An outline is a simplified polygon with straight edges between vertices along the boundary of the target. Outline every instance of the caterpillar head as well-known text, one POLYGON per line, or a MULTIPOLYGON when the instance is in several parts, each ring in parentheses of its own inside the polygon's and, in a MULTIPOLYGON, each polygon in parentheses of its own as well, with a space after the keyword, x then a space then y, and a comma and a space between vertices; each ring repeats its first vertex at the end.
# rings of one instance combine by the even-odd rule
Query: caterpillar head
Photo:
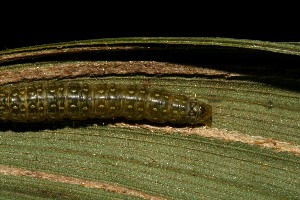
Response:
POLYGON ((211 126, 212 124, 212 107, 208 104, 202 102, 196 101, 190 101, 189 104, 188 116, 187 117, 190 124, 202 124, 207 126, 211 126))

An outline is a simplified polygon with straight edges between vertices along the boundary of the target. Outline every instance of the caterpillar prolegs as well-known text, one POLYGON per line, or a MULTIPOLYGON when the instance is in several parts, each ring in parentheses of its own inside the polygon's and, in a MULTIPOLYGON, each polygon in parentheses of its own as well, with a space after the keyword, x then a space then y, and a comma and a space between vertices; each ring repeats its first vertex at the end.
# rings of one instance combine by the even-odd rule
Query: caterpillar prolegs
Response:
POLYGON ((196 100, 183 95, 169 92, 165 90, 153 89, 140 85, 129 85, 103 84, 80 82, 62 82, 58 81, 49 83, 30 83, 5 86, 0 87, 0 121, 25 122, 57 121, 65 119, 78 120, 83 120, 96 118, 101 119, 107 119, 123 117, 129 120, 148 120, 155 123, 194 124, 210 125, 212 117, 212 110, 210 105, 196 100))

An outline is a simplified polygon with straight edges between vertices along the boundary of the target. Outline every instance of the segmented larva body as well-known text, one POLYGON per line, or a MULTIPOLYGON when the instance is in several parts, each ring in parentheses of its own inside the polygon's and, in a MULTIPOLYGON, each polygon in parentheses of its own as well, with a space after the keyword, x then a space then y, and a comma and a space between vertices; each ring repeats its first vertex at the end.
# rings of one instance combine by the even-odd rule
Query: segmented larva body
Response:
POLYGON ((123 117, 129 120, 141 120, 145 119, 157 123, 163 123, 167 122, 177 124, 197 124, 210 125, 212 116, 211 107, 210 105, 189 98, 183 95, 171 93, 164 90, 154 89, 150 89, 144 86, 130 85, 104 84, 100 84, 81 82, 57 82, 47 83, 31 83, 7 86, 0 87, 0 120, 4 121, 23 122, 40 122, 45 120, 52 121, 57 121, 65 119, 82 120, 95 118, 102 119, 107 119, 123 117))

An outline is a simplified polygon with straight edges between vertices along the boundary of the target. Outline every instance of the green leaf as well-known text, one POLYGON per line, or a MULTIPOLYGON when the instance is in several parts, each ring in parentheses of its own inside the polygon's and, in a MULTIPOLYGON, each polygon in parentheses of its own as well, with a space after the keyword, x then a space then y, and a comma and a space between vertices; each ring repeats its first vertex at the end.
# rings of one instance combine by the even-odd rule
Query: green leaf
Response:
POLYGON ((87 81, 101 83, 132 84, 143 84, 149 87, 162 88, 196 98, 213 106, 213 120, 212 127, 174 127, 143 122, 131 122, 120 119, 103 121, 92 121, 45 124, 24 124, 5 122, 0 123, 0 197, 8 199, 37 199, 48 198, 71 199, 96 198, 114 199, 119 198, 164 199, 300 199, 300 171, 300 91, 299 77, 300 73, 300 45, 292 43, 281 43, 223 38, 118 38, 87 41, 78 41, 12 49, 0 52, 0 84, 5 85, 29 82, 40 82, 61 80, 70 81, 87 81))

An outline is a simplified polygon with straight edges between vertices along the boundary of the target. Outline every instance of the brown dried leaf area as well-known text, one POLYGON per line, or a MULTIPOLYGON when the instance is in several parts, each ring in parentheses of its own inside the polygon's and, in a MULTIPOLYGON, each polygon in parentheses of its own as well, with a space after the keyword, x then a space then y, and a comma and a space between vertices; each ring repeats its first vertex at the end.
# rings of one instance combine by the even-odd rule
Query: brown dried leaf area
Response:
POLYGON ((125 62, 121 61, 108 61, 110 62, 102 61, 79 61, 73 62, 50 63, 28 64, 23 64, 21 68, 17 66, 13 67, 0 69, 0 84, 4 84, 25 81, 44 80, 69 78, 84 77, 82 76, 90 77, 110 75, 125 75, 140 74, 157 76, 166 75, 191 75, 221 77, 226 78, 236 76, 241 76, 241 74, 235 74, 220 70, 216 70, 198 66, 152 61, 129 61, 125 62))
POLYGON ((9 166, 4 165, 0 165, 0 174, 15 176, 31 177, 34 178, 41 179, 54 182, 58 182, 62 183, 69 184, 79 185, 83 187, 90 188, 105 190, 109 192, 110 192, 132 196, 141 198, 146 199, 157 200, 161 200, 166 199, 158 196, 156 196, 150 195, 146 193, 140 191, 127 188, 109 184, 101 182, 91 181, 61 175, 43 172, 36 171, 32 171, 20 168, 9 166))
POLYGON ((133 129, 144 129, 148 130, 152 132, 158 132, 156 131, 172 134, 177 133, 185 135, 197 135, 202 137, 213 138, 224 140, 230 142, 240 142, 251 145, 256 145, 265 148, 271 149, 277 152, 288 152, 300 157, 300 146, 290 143, 269 138, 265 138, 261 136, 252 136, 234 131, 230 131, 214 128, 209 128, 205 126, 197 128, 184 128, 164 127, 160 127, 148 125, 131 125, 123 123, 118 123, 112 126, 128 128, 133 129))

